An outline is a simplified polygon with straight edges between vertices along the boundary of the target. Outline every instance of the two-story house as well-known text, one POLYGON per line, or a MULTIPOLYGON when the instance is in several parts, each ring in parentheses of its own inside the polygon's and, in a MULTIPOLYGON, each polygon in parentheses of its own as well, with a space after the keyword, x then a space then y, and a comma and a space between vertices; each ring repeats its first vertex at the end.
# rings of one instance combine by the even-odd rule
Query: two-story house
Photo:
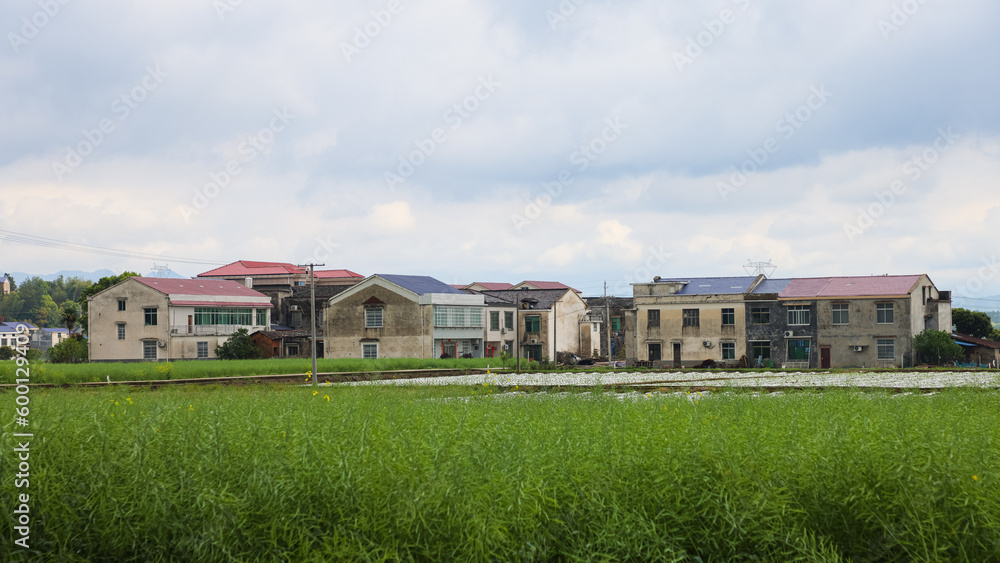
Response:
POLYGON ((324 338, 327 358, 397 358, 484 357, 483 317, 485 309, 484 296, 460 290, 428 276, 376 274, 330 298, 325 314, 324 338))
POLYGON ((524 288, 495 291, 483 291, 481 295, 501 300, 504 305, 490 304, 491 322, 493 312, 502 313, 504 318, 505 342, 513 341, 514 347, 512 354, 540 362, 546 358, 555 361, 558 352, 589 355, 593 345, 591 338, 591 324, 582 322, 588 311, 586 303, 575 290, 566 286, 556 289, 530 289, 524 288), (511 315, 516 326, 512 332, 507 321, 511 315))
POLYGON ((215 358, 215 347, 223 343, 238 329, 244 328, 251 332, 269 327, 272 304, 267 296, 234 281, 206 279, 179 279, 131 277, 88 298, 89 352, 91 361, 159 361, 215 358))

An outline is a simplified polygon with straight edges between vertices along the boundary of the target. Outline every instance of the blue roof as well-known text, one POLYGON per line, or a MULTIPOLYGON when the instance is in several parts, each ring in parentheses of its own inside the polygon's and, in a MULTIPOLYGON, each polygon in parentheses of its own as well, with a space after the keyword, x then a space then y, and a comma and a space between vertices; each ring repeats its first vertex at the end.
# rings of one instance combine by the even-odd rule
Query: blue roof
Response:
POLYGON ((24 325, 31 329, 38 328, 30 322, 1 322, 0 327, 6 328, 10 330, 15 330, 18 325, 24 325))
POLYGON ((766 279, 752 292, 755 294, 777 294, 784 290, 792 280, 790 279, 766 279))
POLYGON ((45 332, 56 333, 69 333, 68 329, 64 328, 42 328, 44 329, 40 329, 45 332))
POLYGON ((421 296, 429 293, 444 294, 468 295, 468 293, 457 289, 434 278, 427 276, 401 275, 377 274, 377 276, 400 286, 421 296))
POLYGON ((674 295, 732 294, 740 294, 746 292, 756 278, 755 276, 741 276, 737 277, 693 278, 685 280, 665 280, 661 279, 659 283, 668 282, 687 282, 685 286, 674 295))

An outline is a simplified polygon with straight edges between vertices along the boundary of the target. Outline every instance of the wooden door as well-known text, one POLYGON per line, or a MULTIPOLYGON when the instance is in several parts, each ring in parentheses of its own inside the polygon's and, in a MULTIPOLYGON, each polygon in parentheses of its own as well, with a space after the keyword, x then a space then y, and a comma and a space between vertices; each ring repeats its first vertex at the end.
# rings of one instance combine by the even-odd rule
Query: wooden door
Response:
POLYGON ((830 369, 831 365, 830 347, 821 347, 821 369, 830 369))
POLYGON ((673 367, 678 368, 682 367, 681 360, 681 343, 673 343, 673 367))

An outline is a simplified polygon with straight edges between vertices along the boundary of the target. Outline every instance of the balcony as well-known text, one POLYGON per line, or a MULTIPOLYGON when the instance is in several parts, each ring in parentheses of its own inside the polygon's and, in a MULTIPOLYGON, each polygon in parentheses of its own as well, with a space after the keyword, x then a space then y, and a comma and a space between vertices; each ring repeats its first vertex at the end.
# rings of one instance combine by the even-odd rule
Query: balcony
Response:
POLYGON ((170 332, 172 336, 228 336, 234 333, 241 328, 245 328, 251 332, 254 328, 262 328, 242 325, 173 325, 170 332))

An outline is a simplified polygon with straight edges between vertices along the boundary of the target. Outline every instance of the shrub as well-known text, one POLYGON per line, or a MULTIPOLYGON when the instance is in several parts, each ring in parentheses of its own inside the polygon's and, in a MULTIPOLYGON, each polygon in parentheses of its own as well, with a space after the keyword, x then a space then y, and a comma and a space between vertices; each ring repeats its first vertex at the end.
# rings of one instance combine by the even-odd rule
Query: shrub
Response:
POLYGON ((77 335, 71 337, 48 349, 46 355, 49 361, 53 363, 80 363, 87 362, 89 353, 87 343, 77 335))
POLYGON ((936 330, 925 330, 913 338, 913 347, 920 361, 937 364, 959 360, 964 358, 964 352, 961 346, 956 343, 947 332, 936 330))
POLYGON ((9 346, 2 346, 0 349, 0 360, 9 360, 14 357, 15 351, 9 346))
POLYGON ((257 359, 261 357, 261 350, 254 344, 249 335, 247 329, 241 328, 231 335, 229 339, 223 344, 216 347, 215 352, 218 359, 231 360, 257 359))

